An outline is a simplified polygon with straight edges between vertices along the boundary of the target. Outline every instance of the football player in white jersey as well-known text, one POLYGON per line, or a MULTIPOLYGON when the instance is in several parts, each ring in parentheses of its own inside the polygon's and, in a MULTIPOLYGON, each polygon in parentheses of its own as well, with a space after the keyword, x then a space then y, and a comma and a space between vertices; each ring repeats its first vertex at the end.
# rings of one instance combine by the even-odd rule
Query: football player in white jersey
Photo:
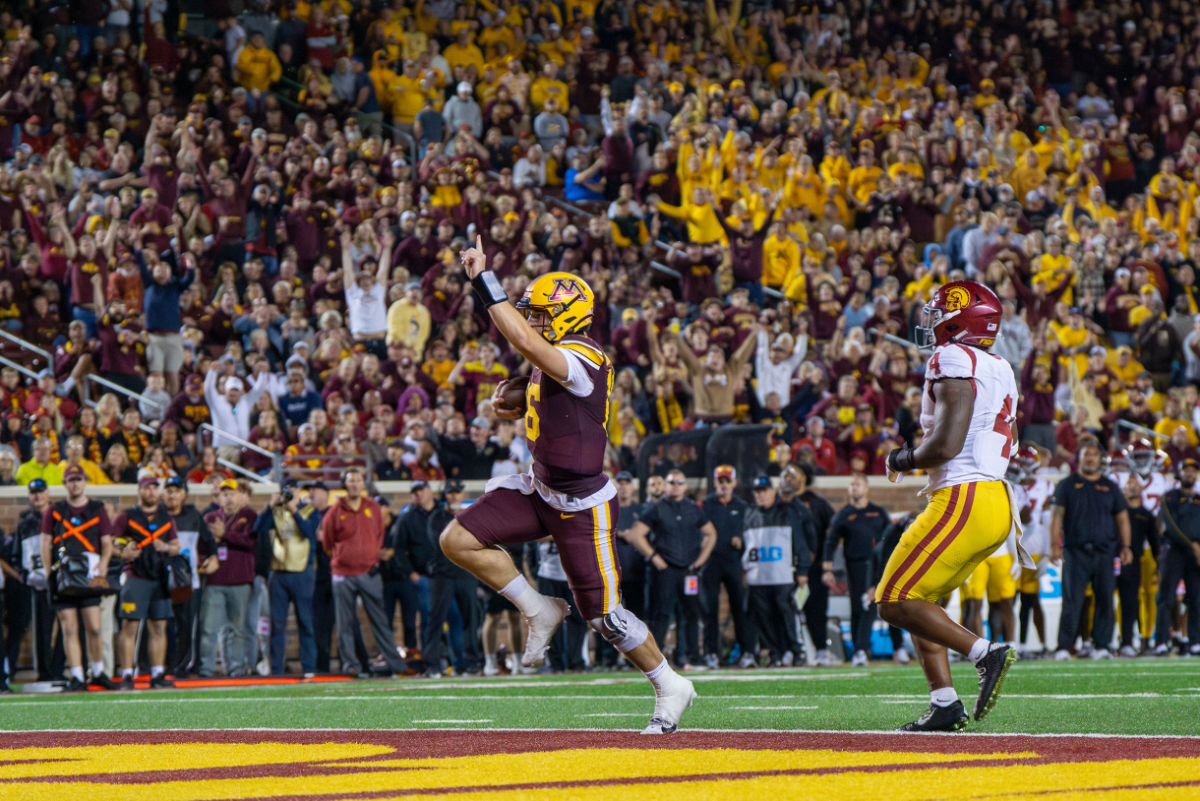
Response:
MULTIPOLYGON (((1169 460, 1164 453, 1155 449, 1149 440, 1141 437, 1130 441, 1129 445, 1122 451, 1120 459, 1114 459, 1110 478, 1123 489, 1131 476, 1138 480, 1142 487, 1142 506, 1153 515, 1158 515, 1162 497, 1178 484, 1170 473, 1169 460)), ((1143 651, 1149 651, 1151 638, 1156 630, 1158 605, 1159 572, 1156 554, 1145 551, 1140 561, 1141 583, 1138 596, 1138 624, 1143 651)))
POLYGON ((1054 481, 1039 473, 1044 464, 1048 466, 1050 451, 1030 445, 1022 448, 1018 455, 1018 460, 1024 472, 1023 488, 1030 503, 1030 519, 1023 529, 1022 544, 1036 565, 1033 569, 1023 567, 1017 584, 1021 604, 1019 616, 1020 635, 1018 648, 1027 654, 1038 655, 1025 648, 1031 618, 1042 647, 1040 653, 1044 654, 1046 638, 1044 613, 1040 603, 1040 580, 1048 565, 1050 506, 1055 487, 1054 481))
MULTIPOLYGON (((980 693, 974 705, 974 720, 982 720, 996 703, 1006 671, 1016 658, 1016 650, 1005 644, 991 644, 954 622, 937 603, 942 596, 961 585, 977 566, 1001 546, 1020 524, 1015 499, 1004 477, 1015 448, 1013 426, 1018 393, 1011 366, 988 350, 997 338, 1001 312, 999 300, 990 289, 974 281, 957 281, 940 286, 923 310, 917 338, 935 346, 926 370, 920 421, 925 434, 920 446, 893 450, 888 457, 888 478, 898 482, 906 472, 919 469, 927 472, 929 504, 904 533, 877 584, 876 597, 880 618, 910 632, 931 690, 931 708, 919 719, 900 728, 907 731, 962 730, 969 718, 951 683, 947 648, 963 654, 975 664, 980 677, 980 693)), ((1034 566, 1018 543, 1022 567, 1034 566)))

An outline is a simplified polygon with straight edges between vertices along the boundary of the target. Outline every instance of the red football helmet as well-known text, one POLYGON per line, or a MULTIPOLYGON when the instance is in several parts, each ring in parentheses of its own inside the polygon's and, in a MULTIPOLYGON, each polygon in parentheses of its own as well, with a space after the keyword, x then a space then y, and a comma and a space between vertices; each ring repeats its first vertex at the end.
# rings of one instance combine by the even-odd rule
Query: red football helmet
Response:
POLYGON ((941 286, 923 308, 920 325, 916 328, 918 345, 923 347, 936 346, 952 343, 989 347, 994 343, 998 335, 1002 311, 999 299, 990 289, 979 283, 971 281, 956 281, 941 286))
POLYGON ((1040 455, 1035 447, 1031 445, 1027 445, 1019 449, 1016 457, 1026 472, 1030 472, 1040 464, 1040 455))

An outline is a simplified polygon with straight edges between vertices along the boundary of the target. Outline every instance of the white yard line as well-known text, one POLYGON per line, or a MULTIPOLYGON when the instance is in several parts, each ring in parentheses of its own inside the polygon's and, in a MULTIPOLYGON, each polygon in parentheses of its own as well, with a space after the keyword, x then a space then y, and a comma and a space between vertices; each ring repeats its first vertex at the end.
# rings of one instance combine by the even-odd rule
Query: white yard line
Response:
MULTIPOLYGON (((897 737, 942 737, 950 739, 977 738, 1001 739, 1018 737, 1051 739, 1072 738, 1145 740, 1188 740, 1200 742, 1200 735, 1152 735, 1085 733, 1014 733, 950 732, 900 733, 893 730, 820 730, 755 728, 751 729, 686 729, 685 731, 700 734, 731 734, 745 733, 829 735, 867 735, 897 737)), ((362 733, 364 729, 330 728, 316 727, 306 728, 235 727, 231 728, 111 729, 18 729, 0 730, 1 734, 40 734, 132 733, 136 734, 159 733, 263 732, 267 733, 300 731, 362 733)), ((507 733, 586 732, 610 733, 615 730, 607 728, 546 728, 542 729, 490 727, 483 731, 507 733)), ((419 732, 425 729, 407 727, 371 729, 367 731, 390 732, 419 732)), ((438 731, 460 731, 478 734, 481 730, 476 728, 464 729, 445 728, 438 731)))
POLYGON ((738 710, 814 710, 820 708, 816 706, 737 706, 731 708, 738 710))

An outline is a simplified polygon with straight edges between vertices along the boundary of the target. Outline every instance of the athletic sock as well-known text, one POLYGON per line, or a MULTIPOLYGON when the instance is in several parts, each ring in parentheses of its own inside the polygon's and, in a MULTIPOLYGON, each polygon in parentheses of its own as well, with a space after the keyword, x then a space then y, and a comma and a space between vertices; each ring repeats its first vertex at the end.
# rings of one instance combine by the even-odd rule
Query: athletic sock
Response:
POLYGON ((495 654, 485 654, 485 668, 496 668, 497 664, 497 659, 495 654))
POLYGON ((948 707, 958 700, 957 693, 953 687, 946 687, 933 690, 931 693, 931 702, 934 706, 941 707, 948 707))
POLYGON ((523 575, 519 575, 500 591, 501 595, 509 599, 520 611, 524 617, 534 617, 544 608, 545 597, 532 588, 523 575))
POLYGON ((70 676, 74 679, 80 682, 84 682, 84 671, 82 666, 78 667, 70 667, 70 676))
POLYGON ((675 681, 679 679, 678 674, 672 669, 664 656, 662 663, 644 674, 654 687, 657 693, 666 692, 675 681))
POLYGON ((988 653, 991 643, 987 640, 979 637, 972 646, 969 652, 966 656, 972 663, 977 664, 988 653))
POLYGON ((105 673, 104 667, 104 663, 102 662, 91 662, 91 670, 93 679, 97 678, 105 673))
POLYGON ((132 680, 134 673, 133 669, 126 668, 122 670, 122 679, 128 679, 132 680))
POLYGON ((150 672, 151 678, 156 678, 161 677, 164 673, 164 666, 152 666, 150 672))

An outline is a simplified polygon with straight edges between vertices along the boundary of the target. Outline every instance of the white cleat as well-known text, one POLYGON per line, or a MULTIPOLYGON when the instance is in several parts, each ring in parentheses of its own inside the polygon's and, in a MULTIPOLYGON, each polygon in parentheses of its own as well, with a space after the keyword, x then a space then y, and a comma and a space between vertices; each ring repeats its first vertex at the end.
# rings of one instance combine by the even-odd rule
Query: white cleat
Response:
POLYGON ((1108 660, 1113 658, 1109 650, 1105 648, 1100 648, 1093 651, 1089 657, 1093 660, 1108 660))
POLYGON ((908 665, 911 660, 907 650, 900 648, 895 651, 894 656, 894 661, 899 665, 908 665))
POLYGON ((1071 661, 1071 656, 1070 652, 1064 649, 1059 649, 1054 654, 1054 661, 1071 661))
POLYGON ((554 634, 563 621, 570 614, 570 608, 565 600, 558 598, 547 598, 547 603, 539 613, 532 617, 524 617, 528 632, 526 648, 522 657, 522 665, 531 668, 542 662, 554 634))
POLYGON ((832 666, 833 662, 830 652, 826 649, 821 649, 816 652, 814 660, 814 665, 821 667, 827 667, 832 666))
POLYGON ((1118 655, 1124 658, 1136 658, 1138 655, 1137 651, 1130 645, 1126 645, 1121 647, 1118 655))
POLYGON ((852 667, 864 667, 869 665, 869 658, 865 651, 860 650, 855 652, 852 659, 852 667))
POLYGON ((675 733, 682 715, 692 704, 698 696, 691 681, 678 677, 671 688, 662 693, 656 692, 656 701, 654 713, 648 725, 641 733, 645 735, 663 735, 675 733))

